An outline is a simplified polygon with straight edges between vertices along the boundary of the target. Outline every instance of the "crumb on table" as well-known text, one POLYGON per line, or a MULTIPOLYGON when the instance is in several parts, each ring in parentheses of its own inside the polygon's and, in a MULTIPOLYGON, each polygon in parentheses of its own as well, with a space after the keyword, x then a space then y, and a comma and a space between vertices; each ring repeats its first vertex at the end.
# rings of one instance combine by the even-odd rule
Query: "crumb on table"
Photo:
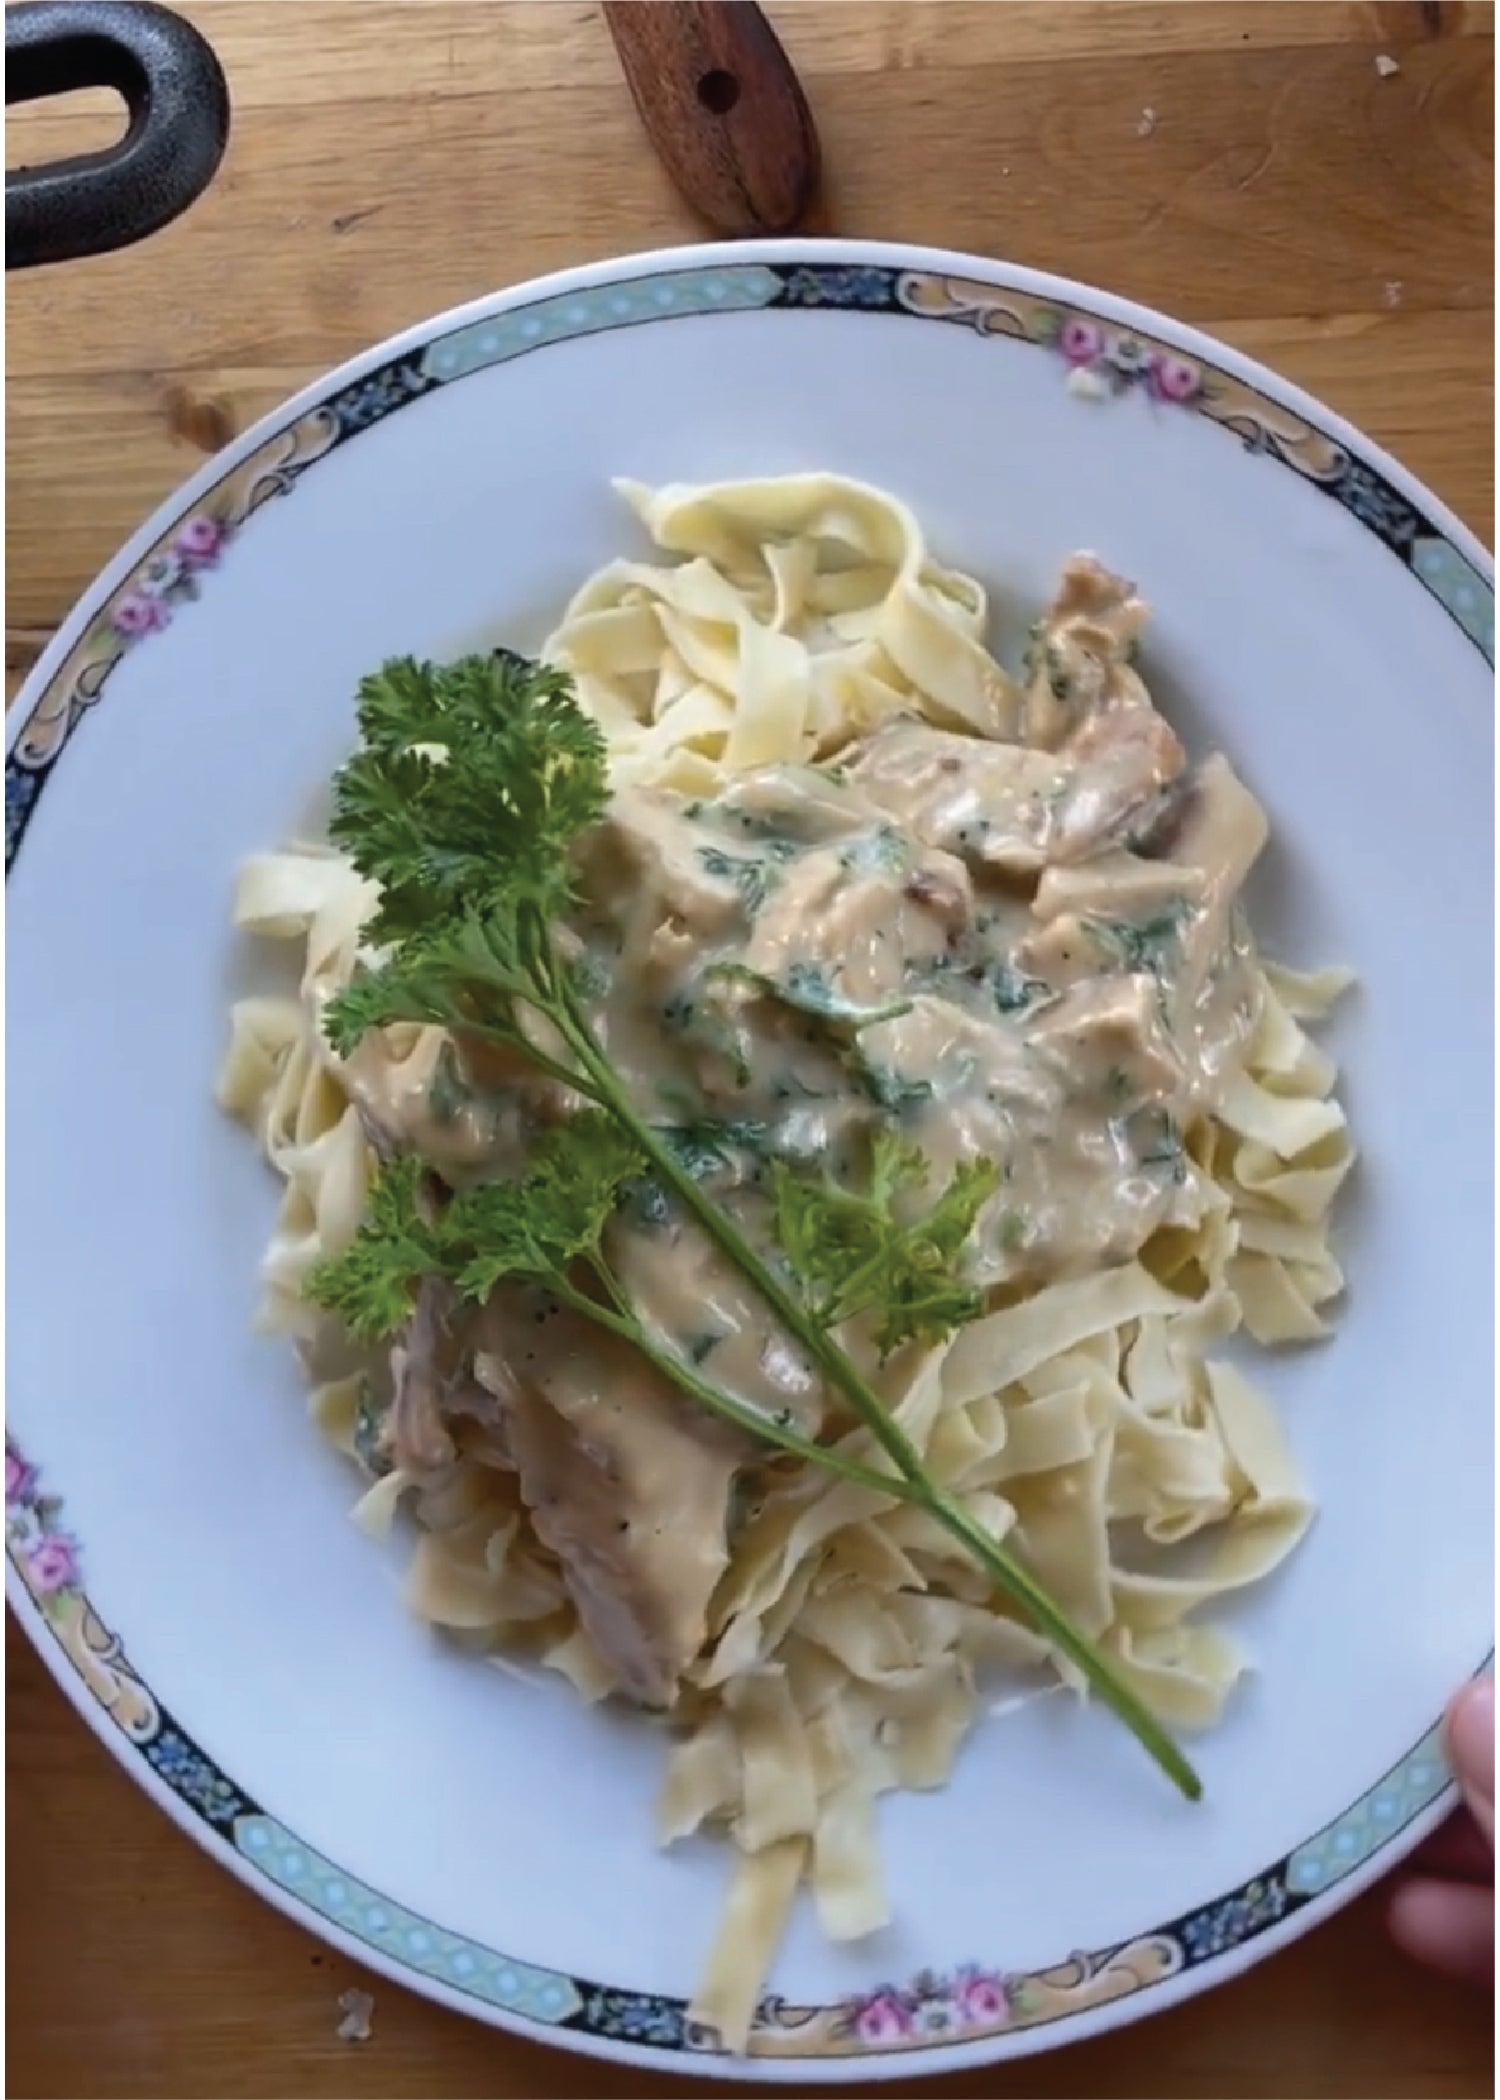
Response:
POLYGON ((374 1998, 363 1989, 351 1988, 340 1994, 337 2003, 342 2016, 336 2030, 339 2039, 348 2042, 364 2042, 371 2038, 374 1998))

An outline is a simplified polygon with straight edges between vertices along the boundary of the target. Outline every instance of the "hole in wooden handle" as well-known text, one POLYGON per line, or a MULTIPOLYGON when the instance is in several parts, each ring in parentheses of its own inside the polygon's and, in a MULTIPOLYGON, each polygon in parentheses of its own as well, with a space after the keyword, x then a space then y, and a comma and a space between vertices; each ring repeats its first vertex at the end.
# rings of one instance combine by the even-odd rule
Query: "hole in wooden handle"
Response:
POLYGON ((740 97, 740 82, 734 74, 722 69, 714 68, 704 73, 697 82, 698 99, 710 113, 719 116, 726 115, 734 108, 740 97))

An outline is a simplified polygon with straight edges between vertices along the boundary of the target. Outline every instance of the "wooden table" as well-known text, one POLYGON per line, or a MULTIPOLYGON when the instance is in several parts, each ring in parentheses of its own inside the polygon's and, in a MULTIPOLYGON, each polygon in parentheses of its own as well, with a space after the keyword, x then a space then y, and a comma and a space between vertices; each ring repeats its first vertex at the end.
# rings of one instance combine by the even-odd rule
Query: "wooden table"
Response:
MULTIPOLYGON (((1312 388, 1393 450, 1485 535, 1492 525, 1492 8, 1471 5, 1097 0, 924 1, 780 0, 769 9, 808 89, 825 144, 828 226, 843 233, 953 244, 1095 280, 1205 326, 1312 388)), ((578 4, 213 0, 188 8, 217 44, 232 83, 236 130, 219 182, 197 210, 141 249, 11 281, 7 663, 14 680, 118 542, 209 451, 329 364, 432 311, 540 270, 689 237, 695 230, 647 148, 597 8, 578 4)), ((373 2039, 359 2047, 335 2039, 338 1991, 363 1979, 224 1875, 152 1809, 70 1713, 12 1627, 8 1643, 11 1913, 9 2090, 21 2096, 646 2094, 663 2081, 587 2065, 482 2029, 379 1983, 373 2039)), ((1002 2073, 971 2073, 948 2088, 973 2094, 1474 2096, 1492 2092, 1491 2006, 1411 1971, 1385 1945, 1378 1894, 1237 1984, 1123 2034, 1002 2073)), ((103 141, 111 120, 89 100, 16 115, 10 159, 42 159, 103 141)))

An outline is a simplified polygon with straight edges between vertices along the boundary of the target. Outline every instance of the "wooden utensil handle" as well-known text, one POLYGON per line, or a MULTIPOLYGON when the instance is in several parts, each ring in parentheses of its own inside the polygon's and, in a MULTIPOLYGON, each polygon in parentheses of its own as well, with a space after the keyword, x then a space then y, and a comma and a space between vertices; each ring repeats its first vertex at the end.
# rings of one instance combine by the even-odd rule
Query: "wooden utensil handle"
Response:
POLYGON ((798 79, 760 7, 751 0, 605 0, 604 13, 642 122, 672 180, 689 204, 715 229, 730 236, 794 232, 815 200, 821 157, 816 130, 798 79))

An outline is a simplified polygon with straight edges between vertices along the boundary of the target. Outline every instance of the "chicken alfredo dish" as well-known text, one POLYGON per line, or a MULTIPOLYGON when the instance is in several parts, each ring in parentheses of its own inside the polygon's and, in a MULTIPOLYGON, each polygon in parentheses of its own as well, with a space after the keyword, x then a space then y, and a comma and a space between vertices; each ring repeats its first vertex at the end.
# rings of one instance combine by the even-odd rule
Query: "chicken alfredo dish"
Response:
POLYGON ((981 586, 933 560, 911 513, 884 492, 825 475, 625 493, 660 554, 613 564, 581 588, 536 665, 507 654, 384 666, 360 690, 361 747, 336 779, 332 843, 264 855, 241 872, 236 923, 300 947, 300 990, 238 1005, 220 1098, 252 1128, 285 1189, 264 1269, 266 1319, 301 1349, 319 1423, 371 1476, 360 1515, 381 1529, 401 1504, 417 1519, 411 1605, 470 1645, 532 1653, 593 1700, 616 1695, 659 1717, 668 1741, 658 1832, 725 1831, 737 1864, 694 2012, 741 2048, 793 1894, 805 1881, 828 1933, 852 1939, 885 1922, 875 1805, 883 1790, 943 1784, 992 1672, 1049 1669, 1114 1712, 1187 1794, 1199 1789, 1174 1733, 1215 1721, 1243 1660, 1202 1608, 1269 1572, 1303 1536, 1312 1508, 1272 1412, 1219 1345, 1312 1340, 1343 1283, 1324 1226, 1351 1156, 1331 1062, 1305 1035, 1344 983, 1263 962, 1239 902, 1267 820, 1222 755, 1191 764, 1136 668, 1145 604, 1091 555, 1070 560, 1013 676, 987 651, 981 586))

